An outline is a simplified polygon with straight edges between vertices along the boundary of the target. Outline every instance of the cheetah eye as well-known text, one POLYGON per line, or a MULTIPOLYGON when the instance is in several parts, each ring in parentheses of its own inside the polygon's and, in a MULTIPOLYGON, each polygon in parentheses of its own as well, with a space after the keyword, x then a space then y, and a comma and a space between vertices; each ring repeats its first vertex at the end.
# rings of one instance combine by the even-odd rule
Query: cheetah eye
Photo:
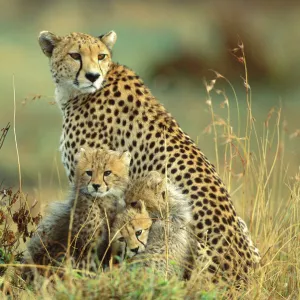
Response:
POLYGON ((99 54, 98 57, 99 62, 100 61, 104 59, 106 56, 106 54, 99 54))
POLYGON ((70 56, 75 60, 81 60, 81 55, 78 53, 69 53, 70 56))
POLYGON ((89 170, 90 171, 86 171, 86 173, 88 176, 92 176, 93 172, 89 170))
POLYGON ((137 230, 135 234, 137 238, 139 236, 142 234, 142 230, 138 230, 138 232, 137 230))
POLYGON ((104 172, 104 176, 109 176, 112 172, 109 170, 104 172))
POLYGON ((125 242, 125 238, 123 237, 121 237, 117 239, 119 240, 117 241, 121 242, 125 242))

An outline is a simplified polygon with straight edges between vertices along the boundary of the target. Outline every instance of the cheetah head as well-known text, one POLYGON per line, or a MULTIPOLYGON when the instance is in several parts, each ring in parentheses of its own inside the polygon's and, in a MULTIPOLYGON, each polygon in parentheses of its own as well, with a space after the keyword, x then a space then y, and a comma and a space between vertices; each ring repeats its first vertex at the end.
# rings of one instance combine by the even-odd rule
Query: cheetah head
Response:
POLYGON ((117 197, 121 197, 127 187, 129 179, 129 169, 131 157, 129 151, 121 152, 103 149, 99 149, 81 148, 80 152, 76 156, 77 165, 76 166, 76 187, 80 192, 96 197, 103 197, 109 195, 113 195, 117 197))
POLYGON ((48 31, 42 31, 39 36, 39 43, 42 50, 45 55, 50 58, 50 66, 53 79, 56 84, 56 99, 59 104, 63 104, 71 98, 80 94, 92 93, 100 89, 102 86, 111 63, 111 50, 116 41, 117 37, 115 32, 111 31, 106 34, 99 37, 94 37, 86 34, 78 33, 72 33, 64 37, 60 37, 48 31))
POLYGON ((123 258, 131 258, 140 253, 144 252, 146 248, 148 240, 149 230, 152 224, 152 221, 147 210, 143 201, 137 201, 128 206, 125 211, 117 215, 112 229, 112 236, 114 236, 114 239, 112 243, 112 256, 118 256, 122 259, 123 258))

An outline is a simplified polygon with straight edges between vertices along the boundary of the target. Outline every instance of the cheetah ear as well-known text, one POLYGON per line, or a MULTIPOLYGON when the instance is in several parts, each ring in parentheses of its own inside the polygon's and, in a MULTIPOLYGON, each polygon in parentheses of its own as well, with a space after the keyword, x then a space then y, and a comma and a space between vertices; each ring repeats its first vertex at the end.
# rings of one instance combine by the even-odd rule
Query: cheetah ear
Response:
POLYGON ((135 208, 137 210, 141 213, 145 211, 146 209, 144 202, 140 200, 136 201, 130 203, 131 207, 135 208))
POLYGON ((41 32, 40 33, 38 39, 40 46, 43 52, 47 57, 51 57, 54 47, 58 44, 61 39, 61 38, 52 33, 48 31, 43 31, 41 32))
POLYGON ((164 178, 162 178, 161 174, 155 171, 152 171, 148 173, 147 178, 147 186, 152 189, 156 191, 159 191, 164 188, 164 178))
POLYGON ((120 158, 125 164, 126 166, 130 166, 131 159, 131 155, 129 151, 125 151, 121 154, 120 158))
POLYGON ((75 162, 77 163, 79 162, 81 158, 86 156, 86 149, 84 148, 80 148, 80 150, 76 153, 74 159, 75 157, 75 162))
POLYGON ((111 31, 103 35, 99 36, 100 40, 107 46, 109 50, 113 50, 112 49, 117 39, 117 34, 113 31, 111 31))

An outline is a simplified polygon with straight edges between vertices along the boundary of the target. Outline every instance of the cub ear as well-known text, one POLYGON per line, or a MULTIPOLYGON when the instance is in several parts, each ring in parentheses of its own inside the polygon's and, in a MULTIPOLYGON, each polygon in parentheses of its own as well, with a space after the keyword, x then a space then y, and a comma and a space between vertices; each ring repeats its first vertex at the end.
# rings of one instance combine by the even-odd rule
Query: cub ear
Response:
POLYGON ((100 40, 107 46, 109 50, 113 50, 112 49, 117 39, 117 34, 113 31, 111 31, 103 35, 99 36, 100 40))
POLYGON ((77 164, 80 160, 81 159, 85 157, 86 157, 87 153, 87 149, 83 148, 79 148, 81 149, 76 153, 74 159, 75 157, 75 161, 77 164))
POLYGON ((43 31, 41 32, 40 33, 38 39, 40 46, 43 52, 47 57, 51 57, 53 50, 57 44, 61 41, 61 38, 52 33, 48 31, 43 31))
POLYGON ((131 207, 135 208, 137 210, 142 213, 142 212, 146 210, 146 208, 144 202, 141 200, 137 200, 139 201, 135 201, 130 203, 131 207))
POLYGON ((121 154, 120 158, 125 164, 126 166, 130 166, 131 159, 131 155, 129 151, 125 151, 121 154))
POLYGON ((164 179, 161 174, 155 171, 150 171, 152 172, 149 172, 146 178, 147 182, 147 186, 152 189, 157 191, 162 189, 164 186, 164 179))

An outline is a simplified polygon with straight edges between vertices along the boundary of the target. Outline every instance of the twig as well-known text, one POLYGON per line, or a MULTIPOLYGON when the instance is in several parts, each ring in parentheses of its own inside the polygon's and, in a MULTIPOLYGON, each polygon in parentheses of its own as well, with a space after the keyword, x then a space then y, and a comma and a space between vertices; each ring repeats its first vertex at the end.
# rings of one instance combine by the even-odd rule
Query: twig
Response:
POLYGON ((10 123, 9 123, 1 130, 2 132, 2 133, 0 137, 0 149, 1 149, 4 143, 6 137, 8 133, 10 127, 10 123))
POLYGON ((14 136, 16 149, 18 165, 19 181, 19 190, 21 194, 22 188, 22 182, 21 171, 20 160, 18 148, 16 133, 16 96, 15 87, 15 83, 14 74, 13 76, 13 91, 14 109, 14 117, 13 124, 14 136))

